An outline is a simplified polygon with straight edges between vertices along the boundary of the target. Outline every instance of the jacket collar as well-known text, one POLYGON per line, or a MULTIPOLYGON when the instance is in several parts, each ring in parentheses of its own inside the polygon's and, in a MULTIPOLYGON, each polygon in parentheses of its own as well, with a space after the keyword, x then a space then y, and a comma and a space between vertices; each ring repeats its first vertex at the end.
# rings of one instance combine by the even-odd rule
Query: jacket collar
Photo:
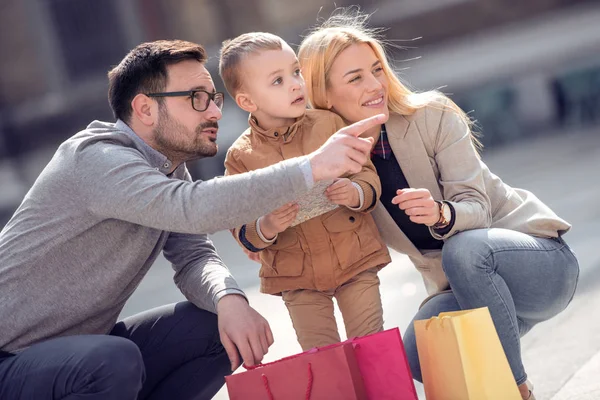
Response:
POLYGON ((248 121, 252 132, 263 136, 269 139, 276 140, 281 140, 285 143, 290 142, 293 138, 304 120, 305 116, 303 115, 297 119, 292 125, 268 129, 265 129, 259 126, 257 120, 254 116, 250 115, 248 121))

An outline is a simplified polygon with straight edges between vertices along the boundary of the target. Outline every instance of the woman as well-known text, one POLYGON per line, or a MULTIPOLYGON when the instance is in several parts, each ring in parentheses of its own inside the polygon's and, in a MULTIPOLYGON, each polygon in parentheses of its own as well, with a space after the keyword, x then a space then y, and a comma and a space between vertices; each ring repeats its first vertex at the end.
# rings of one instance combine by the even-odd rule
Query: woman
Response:
MULTIPOLYGON (((536 324, 554 316, 566 308, 574 294, 579 274, 578 260, 561 237, 571 227, 530 192, 510 187, 493 174, 480 159, 468 116, 440 92, 414 93, 402 84, 389 65, 381 42, 374 31, 366 30, 366 16, 358 14, 333 16, 303 40, 299 53, 311 105, 316 108, 333 110, 349 123, 380 113, 390 115, 386 124, 367 133, 376 139, 371 156, 383 184, 380 202, 373 214, 384 239, 391 248, 408 255, 422 275, 429 295, 413 320, 427 319, 445 311, 488 307, 523 399, 534 399, 521 358, 520 338, 536 324)), ((404 335, 405 345, 414 378, 422 381, 412 322, 404 335)))

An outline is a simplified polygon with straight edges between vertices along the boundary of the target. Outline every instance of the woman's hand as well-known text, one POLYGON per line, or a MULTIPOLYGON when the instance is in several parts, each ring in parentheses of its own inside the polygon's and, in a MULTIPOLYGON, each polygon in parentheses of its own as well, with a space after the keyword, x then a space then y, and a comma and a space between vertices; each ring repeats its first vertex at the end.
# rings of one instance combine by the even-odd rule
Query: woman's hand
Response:
POLYGON ((440 213, 439 206, 432 197, 428 189, 418 189, 408 188, 396 190, 397 195, 392 199, 392 203, 398 205, 400 209, 404 210, 412 222, 429 226, 432 226, 438 222, 440 218, 440 213))

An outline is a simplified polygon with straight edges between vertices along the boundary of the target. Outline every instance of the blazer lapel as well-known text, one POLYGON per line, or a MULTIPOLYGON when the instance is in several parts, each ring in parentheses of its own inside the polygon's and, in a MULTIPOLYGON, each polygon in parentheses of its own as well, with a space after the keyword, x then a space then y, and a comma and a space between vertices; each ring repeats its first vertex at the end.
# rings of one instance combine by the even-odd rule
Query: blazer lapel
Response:
POLYGON ((442 195, 436 178, 429 160, 429 156, 427 152, 416 124, 407 120, 404 116, 396 114, 391 114, 386 125, 386 129, 391 148, 411 188, 424 188, 428 189, 435 200, 442 200, 442 195))
MULTIPOLYGON (((442 200, 442 195, 429 160, 429 157, 416 125, 401 115, 391 114, 386 124, 386 130, 391 148, 411 188, 425 188, 429 190, 435 200, 442 200)), ((377 205, 372 214, 387 245, 397 251, 416 258, 423 258, 422 254, 401 230, 379 200, 377 205)))

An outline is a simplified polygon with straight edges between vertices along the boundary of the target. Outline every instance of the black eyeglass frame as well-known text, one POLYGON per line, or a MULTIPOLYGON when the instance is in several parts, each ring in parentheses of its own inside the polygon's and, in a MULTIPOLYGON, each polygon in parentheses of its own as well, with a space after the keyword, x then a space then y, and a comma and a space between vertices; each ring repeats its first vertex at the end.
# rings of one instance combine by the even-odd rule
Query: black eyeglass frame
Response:
POLYGON ((205 90, 197 89, 198 90, 181 91, 171 92, 167 92, 147 93, 146 96, 151 97, 190 97, 193 109, 199 112, 203 112, 207 110, 210 104, 210 101, 213 101, 221 111, 223 109, 224 101, 224 97, 225 97, 223 92, 209 92, 205 90), (195 95, 198 91, 208 95, 208 101, 203 109, 196 108, 194 100, 195 95), (221 106, 215 100, 219 94, 221 98, 221 106))

